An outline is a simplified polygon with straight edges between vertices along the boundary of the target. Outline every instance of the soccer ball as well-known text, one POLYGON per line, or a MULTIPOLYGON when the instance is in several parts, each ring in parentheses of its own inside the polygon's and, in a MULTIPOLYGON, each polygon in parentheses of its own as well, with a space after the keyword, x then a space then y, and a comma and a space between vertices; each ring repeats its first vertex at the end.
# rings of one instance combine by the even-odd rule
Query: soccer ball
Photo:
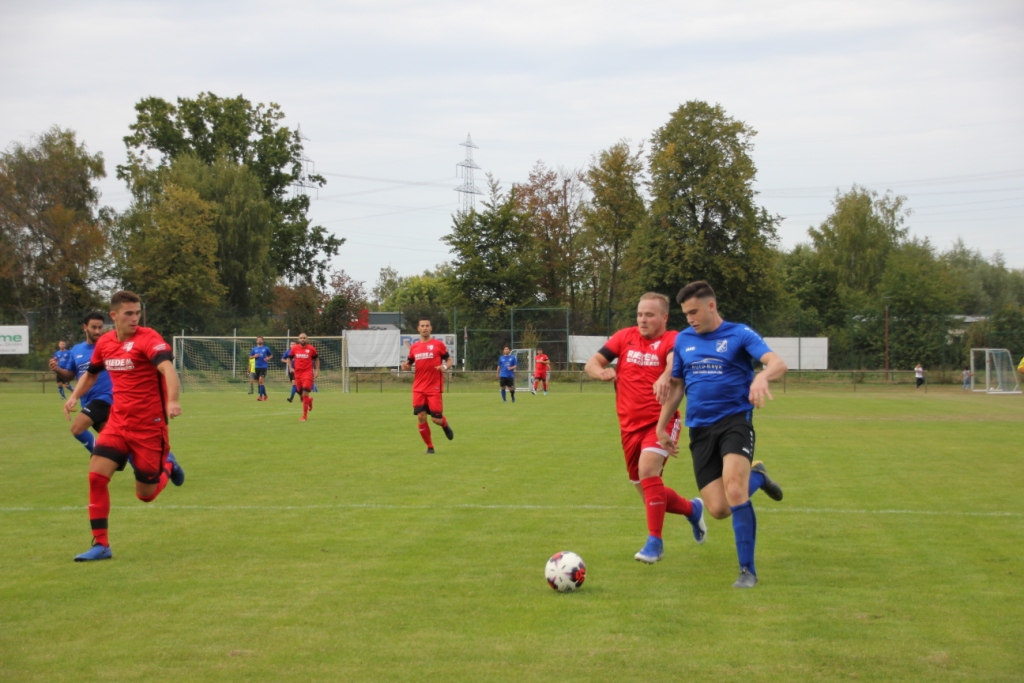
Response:
POLYGON ((565 551, 554 554, 548 561, 545 568, 545 577, 550 587, 559 592, 571 592, 579 588, 585 580, 586 568, 582 558, 574 552, 565 551))

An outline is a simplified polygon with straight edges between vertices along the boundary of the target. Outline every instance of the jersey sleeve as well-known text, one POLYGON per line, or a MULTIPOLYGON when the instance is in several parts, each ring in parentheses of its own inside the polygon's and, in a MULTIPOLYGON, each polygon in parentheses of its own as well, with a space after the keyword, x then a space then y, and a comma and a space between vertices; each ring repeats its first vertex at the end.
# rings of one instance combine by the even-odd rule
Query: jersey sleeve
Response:
POLYGON ((440 347, 440 352, 439 357, 442 362, 448 360, 450 356, 446 345, 443 341, 439 341, 440 347))
POLYGON ((102 338, 96 344, 89 364, 88 371, 90 374, 95 375, 101 372, 105 369, 104 343, 102 338))
POLYGON ((683 336, 678 333, 672 347, 673 357, 673 364, 672 377, 681 380, 685 380, 685 373, 684 354, 680 352, 680 348, 683 336))
POLYGON ((58 368, 68 371, 74 371, 78 369, 75 366, 74 357, 72 353, 68 353, 61 357, 58 362, 58 368))
POLYGON ((748 327, 744 327, 742 339, 744 347, 753 359, 760 360, 765 354, 773 352, 760 335, 748 327))
POLYGON ((152 362, 154 366, 158 365, 165 361, 173 361, 173 353, 170 347, 158 333, 153 332, 146 339, 143 351, 148 359, 152 362))
POLYGON ((312 351, 311 355, 311 359, 315 359, 319 357, 318 352, 315 346, 310 345, 310 347, 312 351))
POLYGON ((601 348, 598 352, 610 362, 618 358, 621 353, 625 335, 625 330, 621 330, 613 335, 601 348))

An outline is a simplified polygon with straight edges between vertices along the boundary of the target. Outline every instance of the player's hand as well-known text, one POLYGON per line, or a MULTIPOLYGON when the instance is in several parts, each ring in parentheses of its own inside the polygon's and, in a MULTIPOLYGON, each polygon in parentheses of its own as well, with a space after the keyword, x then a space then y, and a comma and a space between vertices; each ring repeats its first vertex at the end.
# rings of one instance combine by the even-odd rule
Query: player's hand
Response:
POLYGON ((653 386, 653 391, 659 404, 664 404, 668 399, 670 395, 672 384, 671 377, 660 376, 653 386))
POLYGON ((401 370, 404 371, 408 371, 411 369, 411 365, 407 362, 405 362, 400 365, 401 370))
POLYGON ((617 378, 617 374, 615 368, 611 367, 605 367, 599 374, 599 379, 602 381, 613 381, 617 378))
POLYGON ((57 361, 55 358, 51 358, 48 363, 48 365, 49 369, 55 371, 57 370, 59 366, 57 361))
POLYGON ((73 396, 68 398, 64 405, 64 413, 67 421, 71 421, 71 412, 75 411, 77 405, 78 399, 73 396))
POLYGON ((662 448, 672 457, 678 457, 678 451, 679 453, 678 445, 670 436, 667 432, 659 428, 656 433, 657 437, 662 448))
POLYGON ((441 372, 446 372, 448 367, 443 364, 441 364, 435 367, 435 369, 441 372))
POLYGON ((172 419, 181 415, 182 414, 182 410, 179 402, 175 401, 167 401, 167 412, 168 416, 172 419))
POLYGON ((765 397, 769 400, 773 400, 767 381, 762 379, 763 375, 759 374, 753 380, 749 394, 748 399, 756 408, 763 408, 765 404, 765 397))

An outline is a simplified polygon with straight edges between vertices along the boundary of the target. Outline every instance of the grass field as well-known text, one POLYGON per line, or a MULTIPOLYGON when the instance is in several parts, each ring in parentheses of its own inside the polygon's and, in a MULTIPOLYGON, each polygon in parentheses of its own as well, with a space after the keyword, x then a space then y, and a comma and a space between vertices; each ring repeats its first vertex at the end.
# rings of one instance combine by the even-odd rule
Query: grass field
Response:
MULTIPOLYGON (((76 565, 71 558, 88 547, 86 452, 68 433, 55 393, 0 391, 0 681, 18 681, 1012 681, 1024 680, 1024 399, 933 390, 926 395, 909 390, 878 393, 803 391, 781 395, 756 417, 759 455, 786 490, 781 504, 757 495, 759 586, 747 592, 730 588, 737 571, 731 523, 709 519, 709 541, 697 547, 684 519, 667 519, 665 560, 649 567, 631 559, 646 535, 641 501, 624 476, 611 393, 521 395, 517 404, 502 404, 495 393, 449 394, 445 406, 457 438, 449 444, 435 427, 436 456, 424 456, 406 394, 319 394, 309 423, 297 423, 300 407, 277 392, 264 404, 243 393, 186 393, 183 416, 172 424, 172 445, 188 476, 183 488, 168 487, 151 506, 134 499, 132 476, 121 473, 112 481, 111 561, 76 565), (555 594, 542 579, 548 556, 564 548, 578 552, 588 564, 587 582, 576 594, 555 594)), ((687 497, 696 495, 688 459, 669 462, 665 481, 687 497)))

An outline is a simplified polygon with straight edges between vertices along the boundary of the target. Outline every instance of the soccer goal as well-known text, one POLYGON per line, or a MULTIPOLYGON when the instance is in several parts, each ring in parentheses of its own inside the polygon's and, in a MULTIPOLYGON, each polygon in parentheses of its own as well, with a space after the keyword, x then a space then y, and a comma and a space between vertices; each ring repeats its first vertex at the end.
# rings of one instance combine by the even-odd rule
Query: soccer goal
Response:
POLYGON ((971 381, 972 391, 996 394, 1022 394, 1016 370, 1008 349, 977 348, 971 348, 970 370, 972 374, 971 381))
POLYGON ((532 380, 534 371, 535 349, 512 349, 512 355, 516 357, 517 366, 515 382, 517 391, 528 391, 532 389, 532 380))
MULTIPOLYGON (((256 346, 256 337, 246 336, 228 337, 198 336, 175 336, 173 340, 175 364, 184 388, 197 390, 230 388, 249 391, 249 358, 251 349, 256 346)), ((309 337, 309 341, 317 350, 320 361, 320 372, 316 382, 316 390, 348 391, 349 375, 347 365, 347 351, 345 338, 338 336, 309 337)), ((281 357, 297 341, 297 337, 276 337, 264 336, 264 342, 273 352, 264 382, 269 387, 285 391, 290 385, 286 366, 281 357)))

